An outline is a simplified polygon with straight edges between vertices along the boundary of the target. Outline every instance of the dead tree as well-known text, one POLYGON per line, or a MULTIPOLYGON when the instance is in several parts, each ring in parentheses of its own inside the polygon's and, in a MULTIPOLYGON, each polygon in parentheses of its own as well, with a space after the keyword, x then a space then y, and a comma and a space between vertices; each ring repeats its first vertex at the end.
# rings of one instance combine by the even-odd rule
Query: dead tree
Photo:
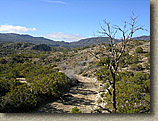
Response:
MULTIPOLYGON (((107 89, 110 95, 111 95, 112 109, 110 112, 111 113, 116 113, 117 109, 116 94, 116 88, 115 90, 116 84, 116 75, 118 71, 119 63, 119 61, 123 54, 126 50, 127 49, 127 45, 131 40, 133 36, 134 33, 139 30, 147 30, 143 28, 145 27, 143 26, 137 25, 136 19, 137 21, 137 16, 134 15, 134 12, 133 14, 130 18, 130 22, 123 21, 124 25, 123 28, 120 27, 116 25, 112 26, 111 27, 110 23, 105 20, 104 19, 104 23, 106 27, 105 29, 103 26, 101 26, 102 32, 98 32, 105 36, 109 37, 110 43, 109 45, 110 47, 109 53, 106 55, 108 59, 108 62, 104 63, 104 64, 110 71, 112 78, 112 80, 108 80, 108 82, 112 88, 112 90, 107 89), (116 44, 117 39, 115 37, 117 33, 121 34, 122 38, 122 42, 118 44, 116 44)), ((100 57, 99 57, 94 54, 93 55, 100 61, 100 57)))

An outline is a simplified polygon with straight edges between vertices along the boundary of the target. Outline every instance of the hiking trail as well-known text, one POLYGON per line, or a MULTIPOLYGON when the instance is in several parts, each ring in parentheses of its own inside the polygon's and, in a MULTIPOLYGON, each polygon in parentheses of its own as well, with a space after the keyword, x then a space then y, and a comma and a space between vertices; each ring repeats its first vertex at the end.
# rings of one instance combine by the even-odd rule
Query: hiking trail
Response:
POLYGON ((40 112, 57 113, 70 113, 73 107, 78 106, 76 107, 82 111, 82 113, 91 113, 91 111, 95 105, 95 98, 97 93, 98 87, 98 83, 95 78, 85 77, 84 77, 80 75, 76 75, 76 79, 80 82, 77 86, 72 87, 69 92, 64 94, 62 98, 62 99, 55 101, 50 102, 45 105, 38 108, 35 112, 40 112))

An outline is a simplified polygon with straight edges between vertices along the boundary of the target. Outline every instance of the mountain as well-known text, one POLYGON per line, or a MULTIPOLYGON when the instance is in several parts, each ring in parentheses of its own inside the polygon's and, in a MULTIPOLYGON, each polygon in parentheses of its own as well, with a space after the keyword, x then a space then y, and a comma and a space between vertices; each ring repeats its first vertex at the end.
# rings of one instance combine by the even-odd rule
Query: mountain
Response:
MULTIPOLYGON (((77 47, 75 46, 80 47, 95 45, 102 44, 103 43, 108 44, 110 42, 108 37, 91 37, 93 38, 89 38, 78 40, 80 41, 72 42, 70 43, 71 47, 77 47)), ((120 40, 116 40, 117 43, 122 42, 120 40)))
POLYGON ((150 40, 150 36, 141 36, 139 37, 133 37, 132 40, 150 40))
MULTIPOLYGON (((91 37, 93 38, 89 38, 78 40, 80 41, 72 42, 70 43, 71 47, 82 47, 87 46, 96 45, 104 43, 106 44, 110 43, 110 41, 108 37, 91 37)), ((139 37, 135 37, 131 39, 133 40, 150 40, 150 36, 141 36, 139 37)), ((121 39, 116 39, 116 43, 122 42, 121 41, 121 39)))
POLYGON ((57 46, 55 47, 60 46, 67 46, 69 43, 62 41, 55 41, 48 39, 47 39, 43 37, 35 37, 28 35, 19 34, 11 33, 0 33, 0 42, 27 42, 37 44, 46 44, 50 46, 57 46))
MULTIPOLYGON (((56 41, 42 37, 34 37, 29 35, 25 35, 12 33, 0 33, 0 42, 14 42, 12 43, 19 42, 25 42, 37 44, 46 44, 50 46, 57 47, 63 47, 78 48, 86 46, 97 45, 103 43, 108 44, 109 42, 109 38, 107 37, 95 37, 83 39, 80 40, 75 42, 68 42, 60 41, 56 41)), ((150 40, 150 36, 141 36, 139 37, 135 37, 131 39, 135 40, 150 40)), ((117 43, 121 42, 121 40, 117 39, 119 40, 116 40, 117 43)))

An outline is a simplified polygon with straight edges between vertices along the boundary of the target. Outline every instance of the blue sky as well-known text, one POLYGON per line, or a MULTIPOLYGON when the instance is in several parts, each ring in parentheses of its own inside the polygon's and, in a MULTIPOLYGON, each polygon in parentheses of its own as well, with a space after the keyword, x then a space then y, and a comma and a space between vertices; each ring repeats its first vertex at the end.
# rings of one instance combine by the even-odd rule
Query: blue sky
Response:
POLYGON ((16 33, 29 34, 33 36, 40 36, 49 38, 55 40, 72 41, 76 41, 80 39, 94 36, 94 33, 98 35, 97 31, 101 31, 99 23, 103 25, 103 20, 105 19, 111 23, 111 25, 115 25, 123 26, 122 20, 129 21, 133 11, 138 16, 138 24, 144 25, 148 31, 139 31, 133 36, 150 35, 150 0, 0 0, 0 32, 6 33, 7 32, 12 33, 16 33))

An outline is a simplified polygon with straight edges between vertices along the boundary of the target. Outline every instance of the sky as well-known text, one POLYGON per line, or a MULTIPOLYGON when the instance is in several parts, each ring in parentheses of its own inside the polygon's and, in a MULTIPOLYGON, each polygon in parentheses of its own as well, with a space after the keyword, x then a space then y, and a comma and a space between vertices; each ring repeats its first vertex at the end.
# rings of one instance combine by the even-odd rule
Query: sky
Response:
MULTIPOLYGON (((121 21, 126 21, 130 22, 130 16, 132 16, 132 11, 138 17, 137 21, 139 25, 143 25, 149 31, 137 31, 134 36, 150 35, 150 0, 0 0, 0 33, 13 33, 28 34, 37 37, 45 37, 57 41, 65 41, 69 42, 76 41, 81 39, 86 38, 97 36, 102 36, 96 31, 101 31, 100 24, 104 27, 104 19, 112 24, 109 25, 117 25, 123 28, 123 22, 121 21)), ((118 34, 117 37, 120 38, 122 34, 118 34)))

